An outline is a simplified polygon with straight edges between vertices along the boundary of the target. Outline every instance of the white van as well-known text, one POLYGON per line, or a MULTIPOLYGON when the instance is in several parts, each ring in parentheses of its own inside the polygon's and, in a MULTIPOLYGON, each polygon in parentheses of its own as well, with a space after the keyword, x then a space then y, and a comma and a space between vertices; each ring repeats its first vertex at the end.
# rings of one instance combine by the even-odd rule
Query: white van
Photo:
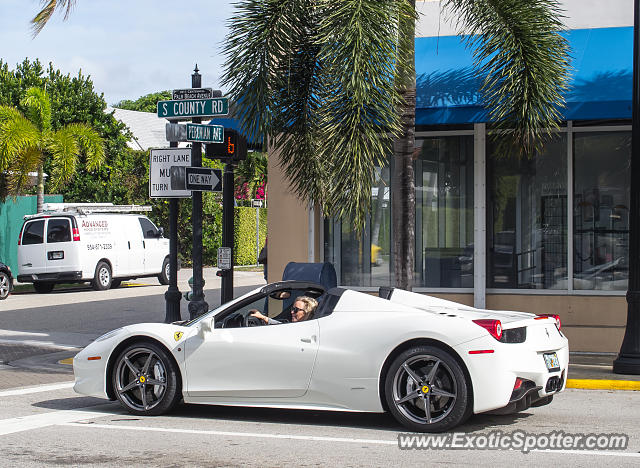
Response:
POLYGON ((104 290, 119 286, 122 281, 147 276, 157 276, 161 284, 169 284, 169 241, 163 237, 163 229, 156 227, 145 215, 125 213, 133 211, 150 211, 150 207, 79 204, 48 204, 43 213, 26 216, 18 241, 18 282, 32 282, 36 291, 40 293, 50 292, 56 283, 90 282, 95 290, 104 290))

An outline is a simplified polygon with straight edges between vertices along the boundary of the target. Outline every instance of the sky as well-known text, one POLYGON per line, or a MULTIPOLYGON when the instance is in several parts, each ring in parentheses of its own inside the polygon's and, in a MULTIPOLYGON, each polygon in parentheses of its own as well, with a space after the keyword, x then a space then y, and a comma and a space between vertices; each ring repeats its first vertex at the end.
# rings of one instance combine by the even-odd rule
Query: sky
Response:
POLYGON ((231 2, 219 0, 190 0, 186 2, 163 0, 79 0, 67 21, 63 21, 63 15, 57 13, 36 38, 32 38, 30 21, 39 9, 40 0, 0 0, 0 58, 12 69, 27 57, 32 60, 39 58, 45 67, 51 61, 54 67, 73 76, 81 70, 84 75, 91 75, 96 92, 104 94, 107 104, 111 105, 123 99, 135 99, 145 94, 168 89, 186 88, 191 86, 191 74, 196 63, 201 71, 203 87, 218 89, 224 59, 221 53, 221 44, 226 34, 226 22, 233 12, 231 2))

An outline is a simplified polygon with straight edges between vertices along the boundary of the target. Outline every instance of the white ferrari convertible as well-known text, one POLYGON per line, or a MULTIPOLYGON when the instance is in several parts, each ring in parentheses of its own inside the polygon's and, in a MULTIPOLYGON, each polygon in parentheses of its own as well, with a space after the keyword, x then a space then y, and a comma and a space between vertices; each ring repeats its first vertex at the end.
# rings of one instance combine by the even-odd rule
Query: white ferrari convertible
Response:
POLYGON ((564 389, 569 358, 568 341, 561 332, 558 316, 484 310, 394 288, 381 288, 379 297, 343 288, 325 289, 316 283, 296 281, 284 281, 263 286, 191 321, 169 324, 149 323, 126 326, 101 336, 74 357, 75 392, 119 401, 129 412, 139 415, 158 415, 171 410, 178 401, 199 404, 371 412, 389 412, 401 423, 413 431, 440 432, 457 426, 473 413, 494 412, 509 413, 551 403, 554 394, 564 389), (318 306, 309 320, 290 323, 292 303, 301 295, 318 299, 318 306), (255 309, 282 323, 269 326, 249 313, 255 309))

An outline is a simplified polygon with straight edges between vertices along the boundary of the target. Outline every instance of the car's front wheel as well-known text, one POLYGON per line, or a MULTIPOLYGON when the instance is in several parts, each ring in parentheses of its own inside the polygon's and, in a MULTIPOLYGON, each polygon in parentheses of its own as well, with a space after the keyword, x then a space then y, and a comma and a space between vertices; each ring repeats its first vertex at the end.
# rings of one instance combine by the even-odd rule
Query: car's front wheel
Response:
POLYGON ((470 415, 472 402, 470 397, 469 384, 458 361, 446 351, 434 346, 415 346, 401 353, 392 363, 386 376, 385 385, 385 395, 389 409, 396 420, 411 430, 419 432, 440 432, 448 430, 462 423, 470 415))
POLYGON ((2 271, 0 271, 0 300, 6 299, 8 297, 11 290, 11 281, 8 274, 2 271))
POLYGON ((159 415, 171 410, 181 397, 181 391, 178 374, 178 370, 174 362, 163 348, 152 343, 145 342, 132 344, 122 351, 116 360, 111 377, 116 396, 123 407, 131 413, 139 415, 159 415))

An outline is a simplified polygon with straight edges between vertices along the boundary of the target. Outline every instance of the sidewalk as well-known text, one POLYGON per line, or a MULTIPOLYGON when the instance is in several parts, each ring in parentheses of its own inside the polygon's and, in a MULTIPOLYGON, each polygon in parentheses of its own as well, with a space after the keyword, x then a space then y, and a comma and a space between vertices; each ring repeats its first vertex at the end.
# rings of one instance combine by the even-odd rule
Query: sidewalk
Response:
POLYGON ((617 390, 636 390, 640 391, 640 375, 626 375, 613 373, 612 365, 617 356, 616 354, 575 353, 570 353, 569 374, 568 372, 567 388, 592 389, 617 390))

